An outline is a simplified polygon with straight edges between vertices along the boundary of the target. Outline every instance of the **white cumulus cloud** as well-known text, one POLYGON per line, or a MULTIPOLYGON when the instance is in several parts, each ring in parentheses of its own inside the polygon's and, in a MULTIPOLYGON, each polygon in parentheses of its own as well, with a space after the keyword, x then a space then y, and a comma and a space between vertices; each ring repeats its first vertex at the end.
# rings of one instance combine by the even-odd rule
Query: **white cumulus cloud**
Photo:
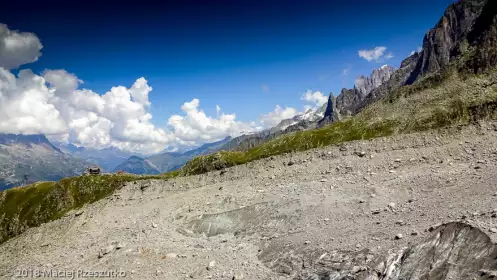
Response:
POLYGON ((168 124, 175 138, 175 142, 182 145, 197 145, 201 143, 218 141, 227 136, 239 136, 240 134, 254 132, 262 129, 253 122, 248 123, 236 121, 236 114, 226 114, 221 112, 221 108, 217 106, 218 117, 214 118, 206 115, 206 114, 203 110, 199 108, 200 102, 198 99, 194 99, 189 102, 185 102, 181 107, 181 109, 186 115, 174 115, 169 118, 168 124))
POLYGON ((84 83, 77 76, 63 69, 53 70, 45 70, 40 76, 29 70, 21 70, 16 77, 10 70, 38 59, 42 46, 35 34, 8 30, 6 25, 0 24, 0 133, 29 134, 44 134, 53 140, 65 141, 86 147, 101 148, 113 146, 121 149, 145 153, 152 153, 180 145, 196 146, 205 143, 219 140, 229 135, 236 136, 242 133, 249 133, 262 128, 254 123, 237 122, 235 114, 223 114, 219 106, 216 106, 216 117, 209 117, 199 106, 200 102, 197 98, 185 103, 181 108, 185 115, 174 115, 169 118, 167 127, 162 129, 155 126, 151 121, 149 94, 153 91, 144 77, 138 78, 130 87, 116 86, 102 94, 80 87, 84 83))
POLYGON ((322 92, 318 91, 312 92, 312 90, 308 90, 302 95, 301 100, 311 103, 314 103, 316 107, 320 107, 328 101, 328 97, 323 94, 322 92))
POLYGON ((363 58, 370 62, 373 61, 380 62, 380 61, 389 59, 393 57, 393 54, 390 52, 387 53, 387 47, 383 46, 378 46, 373 49, 369 50, 360 50, 358 51, 359 57, 363 58))
POLYGON ((266 114, 264 114, 260 116, 260 120, 264 127, 265 128, 271 128, 279 124, 282 120, 291 118, 300 113, 295 108, 287 107, 284 108, 278 105, 276 105, 275 109, 272 111, 266 114))
POLYGON ((41 55, 42 44, 36 35, 32 33, 14 31, 9 29, 6 24, 0 24, 0 66, 8 70, 16 68, 24 64, 36 61, 41 55))
POLYGON ((122 86, 114 87, 102 96, 88 89, 77 89, 80 82, 76 76, 63 70, 48 70, 41 76, 35 74, 29 70, 21 70, 17 77, 3 68, 0 72, 0 131, 5 133, 26 134, 47 134, 53 139, 65 140, 84 146, 100 148, 110 146, 115 146, 125 149, 146 152, 152 152, 162 149, 174 138, 150 123, 152 116, 147 110, 148 94, 151 90, 144 78, 140 78, 129 88, 122 86))

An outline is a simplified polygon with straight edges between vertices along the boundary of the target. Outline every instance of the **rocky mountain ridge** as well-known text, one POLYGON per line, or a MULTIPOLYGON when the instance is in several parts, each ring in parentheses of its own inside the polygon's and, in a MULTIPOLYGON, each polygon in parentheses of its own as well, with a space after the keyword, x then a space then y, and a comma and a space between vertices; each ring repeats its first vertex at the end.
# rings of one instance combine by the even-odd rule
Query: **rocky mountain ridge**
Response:
POLYGON ((83 173, 88 162, 75 158, 70 155, 64 153, 53 145, 44 135, 28 135, 0 134, 0 190, 21 185, 25 183, 25 175, 27 178, 28 182, 58 180, 67 177, 79 175, 83 173))
POLYGON ((459 65, 459 70, 478 73, 497 66, 497 5, 495 1, 485 0, 461 0, 449 6, 439 21, 424 37, 421 51, 413 54, 402 61, 400 68, 390 73, 390 78, 377 87, 373 89, 365 96, 356 93, 352 90, 343 91, 337 98, 337 107, 342 115, 352 115, 356 114, 369 105, 386 96, 394 90, 407 85, 411 85, 420 80, 433 74, 442 74, 450 65, 460 61, 464 65, 459 65))

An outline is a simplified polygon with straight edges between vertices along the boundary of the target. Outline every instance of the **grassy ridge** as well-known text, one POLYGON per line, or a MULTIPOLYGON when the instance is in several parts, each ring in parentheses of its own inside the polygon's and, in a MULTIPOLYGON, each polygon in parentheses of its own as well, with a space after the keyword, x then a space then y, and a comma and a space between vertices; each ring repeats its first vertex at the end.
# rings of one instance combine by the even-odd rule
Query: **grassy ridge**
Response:
POLYGON ((27 229, 61 217, 70 210, 79 208, 85 204, 94 202, 103 198, 111 194, 122 186, 126 182, 145 179, 164 178, 168 176, 149 176, 119 175, 108 175, 85 176, 66 178, 58 182, 41 182, 26 186, 15 188, 0 192, 0 244, 8 239, 21 233, 27 229))
POLYGON ((300 132, 284 135, 244 152, 220 152, 205 156, 198 157, 188 162, 178 173, 183 176, 199 174, 232 166, 275 155, 304 150, 356 140, 363 140, 400 133, 407 133, 428 130, 456 124, 467 124, 473 121, 484 118, 497 118, 497 110, 488 104, 497 104, 497 92, 495 71, 485 75, 460 77, 456 71, 429 76, 411 86, 406 86, 393 91, 389 96, 367 107, 357 115, 320 129, 300 132))

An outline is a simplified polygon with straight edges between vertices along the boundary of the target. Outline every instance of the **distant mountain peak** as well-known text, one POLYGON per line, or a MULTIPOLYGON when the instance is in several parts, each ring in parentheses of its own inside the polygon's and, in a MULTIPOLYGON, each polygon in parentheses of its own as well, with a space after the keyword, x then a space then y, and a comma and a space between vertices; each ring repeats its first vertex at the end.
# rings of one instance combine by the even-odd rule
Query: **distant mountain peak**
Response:
POLYGON ((59 153, 63 153, 49 141, 45 135, 41 134, 33 134, 29 135, 19 134, 10 134, 0 133, 0 144, 9 146, 14 145, 23 145, 28 147, 32 147, 36 145, 44 146, 46 149, 54 151, 59 153))
POLYGON ((354 87, 360 94, 362 99, 374 89, 378 87, 382 84, 389 80, 392 74, 396 69, 392 66, 388 65, 384 65, 379 68, 373 70, 369 77, 362 75, 356 79, 354 87))

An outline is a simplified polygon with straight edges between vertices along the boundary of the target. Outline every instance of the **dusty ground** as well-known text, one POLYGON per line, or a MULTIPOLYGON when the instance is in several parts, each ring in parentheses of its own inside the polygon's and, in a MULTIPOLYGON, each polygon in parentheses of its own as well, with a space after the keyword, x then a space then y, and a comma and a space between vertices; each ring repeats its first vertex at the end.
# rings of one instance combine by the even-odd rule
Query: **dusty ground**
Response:
POLYGON ((482 229, 496 242, 497 230, 497 133, 496 124, 484 123, 479 126, 474 126, 348 143, 341 147, 330 147, 271 158, 213 173, 168 181, 148 181, 131 183, 109 198, 70 213, 61 219, 32 229, 0 246, 0 279, 14 279, 19 269, 66 272, 80 269, 88 271, 120 271, 129 279, 284 279, 297 277, 301 271, 314 265, 316 259, 324 259, 333 250, 364 252, 367 259, 393 248, 400 248, 424 239, 430 226, 454 220, 463 220, 482 229))

